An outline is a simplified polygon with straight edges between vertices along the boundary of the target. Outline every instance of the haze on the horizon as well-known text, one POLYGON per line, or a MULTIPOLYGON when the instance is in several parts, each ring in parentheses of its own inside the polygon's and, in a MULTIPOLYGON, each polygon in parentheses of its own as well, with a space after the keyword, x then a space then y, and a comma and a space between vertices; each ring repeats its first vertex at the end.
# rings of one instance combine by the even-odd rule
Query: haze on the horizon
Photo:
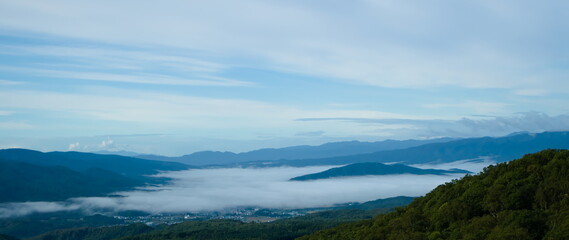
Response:
POLYGON ((519 131, 541 132, 569 129, 569 68, 567 60, 569 53, 569 1, 376 1, 370 0, 348 1, 166 1, 156 2, 126 1, 0 1, 0 148, 21 147, 46 151, 57 150, 95 151, 104 150, 179 155, 201 150, 226 150, 240 152, 254 149, 347 140, 373 141, 386 139, 497 136, 519 131))

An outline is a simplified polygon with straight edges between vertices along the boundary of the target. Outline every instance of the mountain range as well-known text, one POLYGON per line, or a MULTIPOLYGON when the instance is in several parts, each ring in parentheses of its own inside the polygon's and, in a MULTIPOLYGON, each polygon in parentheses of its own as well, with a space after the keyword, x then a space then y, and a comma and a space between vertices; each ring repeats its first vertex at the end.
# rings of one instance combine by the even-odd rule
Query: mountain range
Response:
MULTIPOLYGON (((450 138, 439 138, 427 140, 389 140, 374 142, 364 142, 356 141, 334 142, 328 143, 317 146, 310 146, 304 145, 281 148, 270 148, 262 149, 241 153, 210 151, 202 151, 178 157, 169 157, 157 155, 138 155, 137 158, 152 160, 181 162, 182 163, 195 166, 216 165, 223 165, 254 161, 264 161, 285 160, 315 158, 324 158, 350 155, 407 148, 432 143, 441 143, 455 140, 450 138)), ((132 156, 132 152, 127 153, 132 156)))
POLYGON ((545 132, 541 133, 522 133, 510 135, 502 137, 489 137, 462 139, 444 142, 424 144, 419 146, 411 147, 403 149, 380 151, 372 153, 358 154, 354 155, 325 158, 312 158, 289 160, 267 161, 255 161, 235 164, 239 166, 251 167, 298 166, 296 167, 322 165, 341 165, 368 162, 415 164, 421 164, 428 163, 437 164, 462 160, 477 159, 484 157, 488 157, 497 162, 502 162, 522 157, 524 154, 541 151, 547 149, 569 149, 569 132, 545 132))

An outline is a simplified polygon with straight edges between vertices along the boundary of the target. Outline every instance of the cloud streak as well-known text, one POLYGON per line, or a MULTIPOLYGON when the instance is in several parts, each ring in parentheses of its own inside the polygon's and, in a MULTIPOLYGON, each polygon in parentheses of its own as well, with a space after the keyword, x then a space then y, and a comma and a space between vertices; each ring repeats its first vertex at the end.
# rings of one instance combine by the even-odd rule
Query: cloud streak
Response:
POLYGON ((61 71, 29 69, 25 72, 35 72, 39 76, 45 76, 57 78, 62 78, 86 80, 130 83, 141 84, 164 85, 198 86, 248 86, 252 85, 251 83, 223 78, 203 77, 203 79, 197 79, 192 77, 188 78, 154 74, 114 74, 94 72, 83 72, 61 71))
MULTIPOLYGON (((411 134, 406 131, 413 131, 416 135, 426 137, 469 137, 492 136, 502 136, 513 132, 526 131, 533 132, 556 131, 564 131, 569 130, 569 115, 550 116, 546 114, 538 112, 526 112, 513 115, 515 116, 499 117, 463 118, 456 120, 418 119, 384 119, 362 118, 305 118, 297 119, 297 121, 313 121, 317 122, 324 121, 333 121, 350 122, 362 124, 389 125, 404 126, 394 131, 404 135, 411 134)), ((381 131, 391 131, 388 129, 381 131)))
POLYGON ((60 202, 25 202, 21 203, 4 203, 0 204, 0 218, 3 218, 19 216, 23 216, 35 213, 45 213, 61 211, 68 211, 77 210, 81 207, 80 205, 64 203, 60 202))
MULTIPOLYGON (((0 53, 9 57, 47 58, 51 61, 43 63, 31 62, 25 67, 5 66, 0 69, 4 71, 37 77, 44 77, 122 83, 160 85, 199 86, 216 86, 220 87, 253 86, 251 82, 241 81, 219 76, 218 74, 224 70, 226 66, 204 60, 200 60, 181 55, 159 53, 152 49, 136 50, 121 50, 110 47, 66 47, 46 45, 5 45, 0 47, 0 53)), ((4 80, 0 84, 13 85, 18 82, 4 80)))

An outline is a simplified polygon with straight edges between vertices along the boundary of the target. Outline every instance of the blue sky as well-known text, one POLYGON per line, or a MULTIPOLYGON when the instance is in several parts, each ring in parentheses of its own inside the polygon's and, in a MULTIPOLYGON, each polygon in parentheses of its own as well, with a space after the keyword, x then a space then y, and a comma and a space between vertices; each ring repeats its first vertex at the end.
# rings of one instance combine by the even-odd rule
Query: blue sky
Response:
POLYGON ((114 151, 122 150, 170 155, 179 155, 201 150, 226 150, 240 152, 254 149, 349 140, 369 141, 413 138, 499 136, 518 131, 540 131, 569 130, 569 15, 569 3, 565 1, 353 1, 214 1, 196 1, 0 1, 0 148, 21 147, 41 150, 114 151))

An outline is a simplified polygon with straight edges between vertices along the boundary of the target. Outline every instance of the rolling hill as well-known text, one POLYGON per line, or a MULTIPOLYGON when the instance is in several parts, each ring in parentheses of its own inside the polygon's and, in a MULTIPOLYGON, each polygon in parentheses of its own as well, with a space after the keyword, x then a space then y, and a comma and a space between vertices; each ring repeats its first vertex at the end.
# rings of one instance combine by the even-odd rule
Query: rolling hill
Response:
POLYGON ((465 174, 470 172, 465 170, 455 169, 450 170, 428 169, 424 169, 412 167, 400 164, 394 164, 390 165, 379 163, 375 163, 361 163, 351 164, 346 166, 334 168, 321 172, 317 173, 300 176, 289 179, 295 181, 302 181, 324 179, 330 178, 349 177, 373 175, 381 175, 404 174, 427 175, 427 174, 438 175, 461 173, 465 174))

